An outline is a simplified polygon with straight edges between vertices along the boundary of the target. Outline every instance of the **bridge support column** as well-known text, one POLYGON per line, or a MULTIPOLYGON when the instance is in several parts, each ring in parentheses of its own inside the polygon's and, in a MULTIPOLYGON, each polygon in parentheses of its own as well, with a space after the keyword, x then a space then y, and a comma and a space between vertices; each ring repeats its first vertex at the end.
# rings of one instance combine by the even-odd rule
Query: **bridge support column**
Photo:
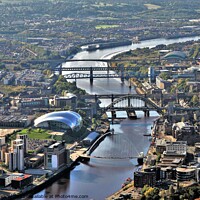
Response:
POLYGON ((114 99, 114 95, 112 93, 111 98, 111 103, 113 103, 114 99))
POLYGON ((90 160, 90 158, 88 157, 82 157, 80 156, 77 161, 79 161, 85 163, 89 162, 90 160))
POLYGON ((95 109, 94 114, 97 114, 98 102, 98 98, 96 94, 95 95, 95 109))
POLYGON ((113 119, 117 118, 116 117, 116 111, 111 111, 112 120, 113 119))
POLYGON ((90 71, 90 84, 93 84, 93 68, 91 66, 90 71))
POLYGON ((111 121, 113 125, 114 123, 114 119, 116 119, 116 111, 111 111, 111 121))
POLYGON ((121 80, 123 84, 124 82, 124 78, 125 80, 124 75, 124 66, 121 66, 121 80))
POLYGON ((59 75, 62 75, 62 64, 60 64, 59 71, 59 75))
POLYGON ((147 117, 151 116, 150 115, 150 111, 149 110, 145 110, 144 112, 144 116, 147 117))
POLYGON ((127 115, 129 119, 137 119, 137 116, 135 110, 127 110, 126 113, 127 111, 127 115))
MULTIPOLYGON (((144 101, 145 105, 143 106, 147 107, 147 103, 148 102, 144 101)), ((147 98, 146 95, 147 96, 145 92, 145 99, 147 98)))
MULTIPOLYGON (((128 96, 128 106, 129 108, 132 107, 131 102, 131 98, 132 97, 128 96)), ((135 111, 134 110, 134 112, 135 112, 135 111)))
POLYGON ((107 62, 107 77, 109 74, 109 68, 111 67, 109 62, 108 64, 107 62))
POLYGON ((129 86, 130 90, 132 87, 131 82, 131 78, 129 78, 129 86))

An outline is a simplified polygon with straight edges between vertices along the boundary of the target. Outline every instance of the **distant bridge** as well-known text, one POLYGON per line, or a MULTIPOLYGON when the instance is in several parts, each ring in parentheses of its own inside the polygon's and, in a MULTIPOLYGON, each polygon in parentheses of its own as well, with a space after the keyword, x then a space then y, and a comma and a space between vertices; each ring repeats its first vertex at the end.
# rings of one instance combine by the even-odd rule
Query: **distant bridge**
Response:
MULTIPOLYGON (((123 157, 125 156, 121 157, 116 157, 118 156, 113 157, 101 156, 95 156, 89 155, 91 156, 83 154, 79 156, 84 160, 90 160, 91 158, 100 159, 107 159, 112 160, 110 159, 117 160, 122 160, 129 159, 127 160, 139 158, 139 156, 131 156, 125 157, 127 156, 123 157)), ((144 156, 143 158, 145 158, 144 156)))
MULTIPOLYGON (((76 72, 71 74, 67 74, 64 76, 68 79, 85 79, 89 78, 90 79, 90 83, 93 83, 93 79, 96 78, 121 78, 122 83, 123 82, 125 78, 137 77, 138 78, 145 78, 148 76, 146 75, 140 75, 140 73, 138 73, 139 69, 139 67, 126 67, 122 66, 118 67, 112 67, 109 65, 106 67, 63 67, 61 63, 57 68, 51 69, 56 72, 58 72, 61 76, 63 71, 74 71, 76 72), (106 74, 93 74, 94 71, 105 71, 108 73, 106 74), (89 74, 77 73, 77 71, 88 71, 91 73, 89 74), (113 74, 109 74, 109 71, 114 71, 118 73, 114 75, 113 74)), ((66 62, 86 61, 106 62, 118 62, 123 61, 121 62, 128 61, 132 61, 130 60, 124 59, 126 60, 122 60, 102 59, 82 59, 76 60, 78 59, 75 59, 71 60, 67 60, 66 62)))
POLYGON ((113 67, 107 66, 109 67, 64 67, 60 66, 54 69, 51 70, 56 72, 65 71, 122 71, 120 70, 129 71, 127 70, 138 71, 139 69, 139 67, 113 67))
MULTIPOLYGON (((88 99, 94 99, 97 105, 98 105, 98 99, 109 99, 111 100, 111 104, 105 107, 100 108, 102 112, 110 112, 114 116, 116 111, 128 111, 126 112, 143 111, 145 115, 145 116, 149 116, 149 111, 156 111, 160 114, 164 114, 168 108, 160 106, 159 107, 158 103, 152 100, 153 95, 141 94, 95 94, 93 95, 84 95, 79 98, 88 99)), ((188 108, 182 107, 174 107, 173 110, 176 111, 181 111, 185 112, 192 111, 200 111, 200 107, 192 107, 188 108)))
POLYGON ((67 74, 63 76, 67 79, 74 79, 76 81, 78 79, 89 79, 91 84, 92 84, 94 79, 99 78, 120 78, 123 83, 125 79, 133 78, 131 77, 144 78, 148 76, 145 76, 139 75, 135 73, 119 74, 97 74, 89 73, 91 74, 79 73, 70 73, 72 74, 67 74))
POLYGON ((127 111, 127 114, 133 112, 131 113, 135 114, 135 111, 143 111, 146 117, 150 115, 150 111, 156 111, 160 114, 161 114, 165 113, 163 112, 165 108, 160 107, 153 101, 145 95, 142 95, 134 94, 133 95, 129 94, 127 95, 123 96, 115 100, 109 105, 107 107, 103 108, 105 112, 108 111, 110 111, 112 115, 112 119, 116 114, 114 113, 117 111, 127 111))
POLYGON ((98 59, 68 59, 64 61, 67 62, 90 62, 88 61, 95 62, 107 62, 105 63, 112 62, 125 62, 136 61, 133 59, 100 59, 96 58, 98 59))
POLYGON ((142 74, 138 73, 139 67, 128 67, 124 68, 123 66, 119 67, 70 67, 68 68, 64 67, 63 68, 61 64, 58 68, 53 69, 53 71, 57 71, 61 75, 63 71, 75 71, 74 73, 68 74, 65 75, 66 79, 75 79, 73 80, 80 79, 90 79, 90 83, 93 83, 93 79, 96 78, 121 78, 122 83, 126 78, 128 79, 132 77, 142 78, 146 78, 148 76, 146 75, 140 75, 142 74), (107 73, 105 74, 96 74, 92 73, 95 71, 106 71, 107 73), (89 74, 81 73, 77 73, 77 71, 90 71, 90 73, 89 74), (113 71, 118 72, 114 74, 111 74, 108 72, 113 71))

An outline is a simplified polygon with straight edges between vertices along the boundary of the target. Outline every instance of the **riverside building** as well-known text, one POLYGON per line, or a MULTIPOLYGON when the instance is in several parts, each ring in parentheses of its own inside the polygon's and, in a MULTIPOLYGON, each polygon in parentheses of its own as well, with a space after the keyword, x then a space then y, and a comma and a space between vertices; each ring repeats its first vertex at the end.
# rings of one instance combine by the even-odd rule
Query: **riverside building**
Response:
POLYGON ((17 135, 17 139, 19 139, 23 140, 24 148, 24 154, 26 154, 28 149, 28 137, 25 133, 24 135, 17 135))
POLYGON ((17 170, 22 171, 24 170, 24 143, 22 139, 17 139, 13 141, 13 152, 16 153, 16 166, 17 170))
POLYGON ((53 170, 57 170, 67 164, 67 153, 65 143, 65 141, 61 142, 57 142, 50 145, 51 146, 46 145, 44 149, 44 165, 45 169, 53 170))

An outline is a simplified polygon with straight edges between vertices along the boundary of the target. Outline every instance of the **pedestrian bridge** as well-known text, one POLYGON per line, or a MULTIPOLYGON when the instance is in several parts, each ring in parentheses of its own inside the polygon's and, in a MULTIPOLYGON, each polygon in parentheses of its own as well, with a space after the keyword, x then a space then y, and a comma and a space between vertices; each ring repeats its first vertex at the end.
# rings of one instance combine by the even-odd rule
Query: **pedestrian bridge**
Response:
MULTIPOLYGON (((82 161, 88 161, 92 158, 95 159, 114 160, 124 160, 129 159, 127 160, 133 159, 144 158, 144 157, 143 153, 142 156, 139 154, 136 146, 128 137, 122 134, 114 134, 114 130, 112 130, 112 131, 105 134, 98 138, 93 144, 84 154, 80 155, 79 160, 82 161), (108 140, 104 141, 105 143, 111 140, 112 141, 109 146, 100 151, 96 152, 95 151, 95 150, 105 138, 108 140), (126 148, 123 147, 126 146, 126 148)), ((133 136, 132 134, 131 138, 133 136)))
MULTIPOLYGON (((125 157, 127 156, 120 157, 116 157, 118 156, 114 157, 100 156, 93 156, 89 155, 91 156, 84 154, 80 155, 81 158, 85 160, 88 160, 86 159, 90 160, 91 158, 98 159, 103 159, 108 160, 106 159, 112 160, 110 159, 117 160, 125 160, 128 159, 126 160, 141 158, 138 156, 131 156, 125 157)), ((145 158, 144 156, 143 158, 145 158)))

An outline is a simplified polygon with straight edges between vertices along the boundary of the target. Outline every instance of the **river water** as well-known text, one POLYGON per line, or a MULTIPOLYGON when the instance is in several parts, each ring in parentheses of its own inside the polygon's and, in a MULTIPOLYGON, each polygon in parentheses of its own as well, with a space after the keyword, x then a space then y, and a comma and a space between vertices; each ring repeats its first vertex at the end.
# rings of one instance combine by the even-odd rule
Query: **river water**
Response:
MULTIPOLYGON (((33 199, 78 199, 73 197, 73 195, 78 195, 79 199, 87 199, 102 200, 118 190, 128 177, 133 178, 134 171, 137 170, 136 159, 97 159, 93 158, 86 164, 82 163, 76 167, 71 172, 66 174, 59 180, 44 190, 33 196, 33 199)), ((107 137, 104 140, 92 154, 96 156, 113 157, 123 157, 135 156, 140 152, 146 153, 150 144, 149 138, 142 135, 145 133, 150 133, 153 122, 159 115, 155 112, 151 112, 151 116, 145 119, 142 112, 136 112, 139 119, 133 120, 125 119, 119 124, 110 125, 115 130, 115 134, 107 137)), ((121 47, 107 49, 94 51, 91 52, 83 51, 74 56, 75 59, 87 59, 110 58, 112 54, 133 49, 147 47, 153 47, 160 44, 170 44, 174 43, 200 39, 200 37, 191 37, 192 38, 169 39, 171 40, 161 39, 156 39, 143 41, 139 44, 135 44, 121 47)), ((94 79, 93 85, 90 85, 89 80, 77 80, 77 86, 86 90, 87 93, 94 94, 105 94, 116 93, 120 94, 135 93, 134 87, 130 90, 126 81, 123 85, 120 80, 121 79, 94 79)), ((88 67, 95 66, 104 66, 104 63, 94 62, 73 62, 69 63, 66 63, 62 66, 69 67, 84 66, 88 67)), ((106 106, 111 102, 103 99, 101 105, 102 106, 106 106)), ((119 116, 125 116, 125 113, 121 112, 120 111, 119 116)))

